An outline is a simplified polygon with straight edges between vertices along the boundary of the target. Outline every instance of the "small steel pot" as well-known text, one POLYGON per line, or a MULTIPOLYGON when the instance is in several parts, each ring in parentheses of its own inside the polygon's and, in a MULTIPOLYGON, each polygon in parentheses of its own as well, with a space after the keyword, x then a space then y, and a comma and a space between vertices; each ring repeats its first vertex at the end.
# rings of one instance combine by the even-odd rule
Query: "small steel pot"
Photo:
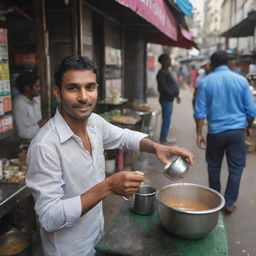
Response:
POLYGON ((150 215, 154 213, 155 209, 156 199, 155 201, 156 189, 148 185, 142 185, 138 191, 130 197, 129 202, 129 208, 135 213, 141 215, 150 215))
POLYGON ((169 163, 165 165, 164 170, 165 171, 163 171, 166 176, 172 180, 177 180, 183 178, 186 174, 188 170, 189 166, 189 164, 185 159, 180 156, 175 156, 171 159, 170 159, 169 163))

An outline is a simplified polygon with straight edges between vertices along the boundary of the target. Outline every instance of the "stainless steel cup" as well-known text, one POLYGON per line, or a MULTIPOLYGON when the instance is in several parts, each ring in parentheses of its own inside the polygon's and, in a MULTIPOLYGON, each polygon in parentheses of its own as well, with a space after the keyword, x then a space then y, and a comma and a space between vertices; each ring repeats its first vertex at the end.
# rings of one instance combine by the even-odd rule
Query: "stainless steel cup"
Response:
POLYGON ((155 209, 156 200, 155 198, 156 192, 155 188, 152 187, 148 185, 142 185, 138 191, 134 194, 133 194, 129 200, 129 206, 131 210, 135 213, 139 215, 150 215, 154 213, 155 209))
POLYGON ((165 164, 164 170, 164 174, 169 178, 173 180, 177 180, 183 178, 187 172, 189 167, 189 163, 184 159, 180 156, 174 156, 166 166, 165 164))

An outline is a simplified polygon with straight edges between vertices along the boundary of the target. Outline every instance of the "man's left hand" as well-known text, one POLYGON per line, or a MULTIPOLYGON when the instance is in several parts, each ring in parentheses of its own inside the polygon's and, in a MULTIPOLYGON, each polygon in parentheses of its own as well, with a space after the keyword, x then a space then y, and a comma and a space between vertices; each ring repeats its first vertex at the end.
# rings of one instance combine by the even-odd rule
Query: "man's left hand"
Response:
POLYGON ((181 103, 181 99, 178 95, 178 97, 176 97, 176 101, 178 105, 179 104, 181 103))
POLYGON ((155 153, 158 159, 165 164, 167 164, 172 157, 176 155, 184 157, 189 163, 191 166, 194 162, 194 158, 193 154, 186 149, 178 146, 168 146, 160 144, 157 144, 155 147, 156 151, 155 153))

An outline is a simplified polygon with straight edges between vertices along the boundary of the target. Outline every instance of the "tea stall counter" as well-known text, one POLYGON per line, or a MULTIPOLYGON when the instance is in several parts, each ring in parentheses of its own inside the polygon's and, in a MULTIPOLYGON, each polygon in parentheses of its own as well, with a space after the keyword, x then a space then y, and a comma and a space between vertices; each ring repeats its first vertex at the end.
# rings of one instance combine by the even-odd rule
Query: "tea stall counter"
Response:
POLYGON ((19 202, 25 198, 29 197, 31 195, 28 189, 25 184, 25 182, 16 183, 0 182, 0 218, 4 216, 7 213, 14 207, 16 206, 18 202, 19 202))
POLYGON ((122 109, 124 106, 128 101, 128 99, 122 98, 121 98, 119 102, 112 102, 105 100, 101 100, 97 102, 97 107, 98 113, 102 113, 108 111, 110 111, 114 109, 122 109))
POLYGON ((220 215, 219 222, 215 229, 204 238, 197 240, 186 240, 175 237, 163 228, 159 222, 156 212, 153 215, 147 216, 136 215, 129 210, 127 204, 125 204, 116 215, 100 242, 97 244, 96 249, 106 256, 109 255, 150 256, 206 256, 220 256, 218 255, 229 256, 229 250, 227 242, 227 237, 222 215, 220 215))

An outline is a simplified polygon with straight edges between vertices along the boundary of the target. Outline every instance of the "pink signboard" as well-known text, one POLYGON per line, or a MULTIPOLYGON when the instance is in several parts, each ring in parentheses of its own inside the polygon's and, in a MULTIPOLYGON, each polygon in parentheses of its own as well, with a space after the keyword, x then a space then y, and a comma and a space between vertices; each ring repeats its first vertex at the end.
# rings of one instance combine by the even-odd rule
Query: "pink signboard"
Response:
POLYGON ((121 4, 131 9, 143 18, 160 30, 160 31, 173 40, 177 41, 177 23, 175 19, 170 11, 164 2, 164 0, 114 0, 121 4))

